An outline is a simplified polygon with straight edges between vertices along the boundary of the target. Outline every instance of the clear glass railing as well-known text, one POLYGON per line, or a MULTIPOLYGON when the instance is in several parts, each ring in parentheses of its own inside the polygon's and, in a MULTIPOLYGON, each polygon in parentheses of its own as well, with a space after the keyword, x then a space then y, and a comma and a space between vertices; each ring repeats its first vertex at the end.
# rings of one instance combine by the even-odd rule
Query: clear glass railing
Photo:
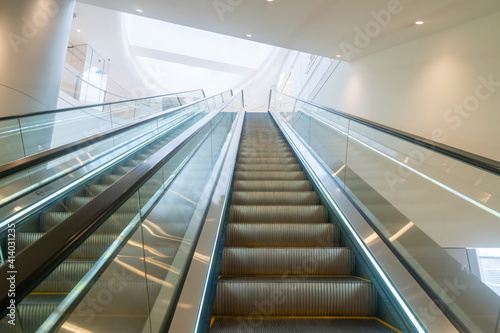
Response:
MULTIPOLYGON (((34 165, 2 178, 0 184, 0 233, 12 221, 25 220, 45 207, 52 205, 52 201, 65 193, 70 193, 83 184, 101 175, 105 172, 109 173, 108 180, 101 181, 109 183, 109 179, 117 180, 119 175, 124 175, 133 162, 125 162, 129 159, 140 162, 136 156, 144 157, 154 152, 174 139, 217 107, 231 98, 231 90, 163 113, 149 118, 138 124, 101 140, 97 140, 82 148, 71 149, 62 156, 34 165), (125 168, 119 169, 122 164, 125 168)), ((62 202, 63 211, 70 211, 65 202, 62 202)))
POLYGON ((0 331, 10 332, 161 332, 176 304, 176 298, 191 260, 205 260, 193 253, 200 229, 227 150, 229 140, 234 130, 235 121, 242 111, 242 95, 238 94, 216 114, 211 114, 201 121, 207 123, 197 130, 190 129, 183 136, 190 135, 189 139, 172 151, 172 156, 167 159, 156 155, 152 157, 153 162, 163 158, 155 167, 157 171, 148 175, 149 179, 89 237, 25 298, 17 304, 15 320, 19 327, 9 326, 7 317, 0 322, 0 331))
POLYGON ((205 98, 202 90, 191 91, 135 100, 59 110, 9 117, 0 118, 0 165, 2 165, 86 138, 118 128, 149 116, 157 114, 169 109, 193 102, 205 98))
POLYGON ((433 311, 443 310, 460 331, 497 333, 499 328, 500 298, 495 292, 500 284, 500 258, 492 255, 499 252, 500 244, 500 175, 459 159, 424 146, 417 143, 342 114, 277 92, 271 92, 270 109, 277 113, 285 120, 364 214, 376 227, 378 232, 406 262, 410 271, 425 288, 435 301, 427 308, 414 310, 423 323, 433 320, 433 311), (479 274, 475 274, 472 257, 460 262, 450 255, 446 249, 480 249, 478 253, 485 253, 489 279, 483 283, 479 274))

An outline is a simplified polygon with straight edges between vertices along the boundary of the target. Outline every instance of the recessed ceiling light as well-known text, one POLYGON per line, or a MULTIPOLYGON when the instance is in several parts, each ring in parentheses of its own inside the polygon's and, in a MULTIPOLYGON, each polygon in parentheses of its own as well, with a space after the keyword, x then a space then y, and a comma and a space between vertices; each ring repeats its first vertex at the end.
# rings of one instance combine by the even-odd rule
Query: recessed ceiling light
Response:
POLYGON ((268 2, 273 2, 275 0, 265 0, 268 2))
POLYGON ((246 37, 251 38, 253 36, 251 34, 247 34, 246 37))
POLYGON ((75 30, 80 33, 82 31, 79 29, 75 30))
POLYGON ((421 25, 425 23, 422 21, 416 21, 415 24, 417 25, 421 25))
POLYGON ((137 12, 141 13, 144 12, 140 9, 136 9, 137 12))
POLYGON ((337 58, 341 58, 341 55, 339 54, 336 55, 337 58))

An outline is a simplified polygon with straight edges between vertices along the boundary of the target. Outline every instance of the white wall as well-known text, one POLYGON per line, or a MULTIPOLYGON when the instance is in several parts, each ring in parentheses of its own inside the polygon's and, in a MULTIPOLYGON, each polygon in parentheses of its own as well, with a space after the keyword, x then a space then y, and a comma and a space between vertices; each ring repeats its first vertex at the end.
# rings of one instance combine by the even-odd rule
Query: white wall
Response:
MULTIPOLYGON (((321 65, 327 59, 316 60, 312 73, 305 73, 309 66, 310 55, 290 51, 278 79, 278 89, 285 89, 285 79, 291 72, 291 94, 326 106, 486 157, 500 161, 500 40, 497 35, 500 30, 500 12, 467 23, 348 63, 329 59, 330 63, 327 69, 321 65)), ((363 160, 357 161, 354 153, 350 158, 350 167, 373 188, 443 247, 498 247, 500 231, 498 214, 500 205, 500 195, 497 177, 484 173, 473 171, 468 167, 459 163, 453 164, 453 168, 436 154, 426 158, 423 164, 412 158, 415 148, 400 149, 405 145, 394 145, 397 153, 408 157, 409 165, 438 181, 451 186, 453 191, 445 190, 441 187, 414 174, 402 177, 393 183, 383 176, 388 172, 399 177, 401 167, 376 154, 371 154, 367 151, 358 154, 359 158, 368 157, 370 164, 363 160), (488 207, 496 213, 478 209, 478 205, 488 207), (469 198, 470 202, 462 199, 469 198)), ((374 136, 375 141, 384 140, 374 136)))
MULTIPOLYGON (((330 69, 334 71, 318 92, 310 87, 304 88, 313 93, 308 97, 315 102, 389 126, 493 159, 500 161, 500 132, 498 128, 500 120, 500 40, 497 35, 500 30, 500 12, 488 16, 351 62, 332 63, 330 69), (488 81, 494 81, 493 85, 483 83, 488 81)), ((303 66, 295 63, 291 80, 303 82, 306 75, 303 66)), ((298 95, 304 87, 294 87, 293 95, 298 95)))

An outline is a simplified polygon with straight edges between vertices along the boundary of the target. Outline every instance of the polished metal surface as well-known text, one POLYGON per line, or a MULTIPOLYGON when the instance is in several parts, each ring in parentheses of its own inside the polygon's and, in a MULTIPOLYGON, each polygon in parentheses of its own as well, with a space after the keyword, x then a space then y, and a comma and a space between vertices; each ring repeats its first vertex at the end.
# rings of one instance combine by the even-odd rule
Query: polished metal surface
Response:
MULTIPOLYGON (((38 248, 37 257, 45 256, 53 260, 59 260, 54 251, 60 251, 58 243, 72 241, 80 233, 71 231, 68 236, 63 232, 80 227, 82 223, 103 223, 73 252, 64 247, 69 256, 18 305, 19 311, 35 317, 25 317, 21 319, 39 327, 44 322, 41 331, 70 331, 76 327, 93 330, 100 329, 109 331, 111 327, 127 323, 132 331, 140 331, 145 323, 150 327, 149 305, 155 302, 151 298, 160 292, 154 276, 155 272, 170 266, 179 279, 178 270, 172 268, 179 256, 179 242, 167 242, 155 247, 147 243, 143 233, 160 230, 140 218, 149 211, 150 201, 155 200, 167 188, 171 196, 178 198, 178 203, 170 202, 170 218, 180 217, 177 223, 169 223, 169 231, 182 237, 187 229, 200 227, 186 224, 187 213, 193 213, 193 218, 199 221, 204 214, 203 200, 208 203, 218 169, 220 165, 217 160, 229 134, 235 116, 227 107, 233 104, 229 102, 212 111, 209 115, 153 154, 144 158, 137 167, 121 166, 117 169, 125 174, 120 180, 106 188, 99 184, 84 190, 68 200, 65 205, 77 211, 70 217, 71 223, 62 221, 68 216, 67 212, 48 212, 40 221, 43 230, 53 228, 43 238, 39 232, 20 234, 24 244, 35 240, 35 245, 27 247, 22 253, 30 253, 25 256, 18 256, 17 263, 23 274, 27 274, 26 264, 38 248), (100 302, 105 310, 92 313, 87 310, 92 300, 110 292, 112 297, 100 302), (48 313, 38 311, 36 304, 49 303, 58 306, 46 322, 48 313), (127 191, 132 194, 108 219, 101 221, 107 214, 102 209, 113 210, 121 196, 127 196, 127 191), (186 197, 196 200, 196 195, 200 196, 198 206, 188 203, 190 211, 186 211, 186 197), (95 190, 98 200, 90 200, 80 194, 95 190), (127 284, 118 289, 115 284, 119 270, 123 272, 118 275, 127 284), (191 193, 184 192, 186 181, 192 185, 191 193), (207 184, 206 191, 200 193, 200 182, 207 184), (121 322, 119 316, 126 316, 128 320, 121 322), (131 303, 126 301, 128 296, 135 300, 131 303), (63 319, 67 319, 61 326, 57 326, 63 319), (66 296, 54 298, 49 295, 66 296), (192 174, 196 177, 182 176, 192 174), (78 219, 78 214, 85 216, 78 219), (199 171, 204 170, 205 176, 199 171)), ((104 185, 116 181, 115 177, 106 176, 101 179, 104 185)), ((193 232, 182 243, 193 242, 193 232)), ((85 226, 87 231, 92 230, 93 226, 85 226)), ((31 270, 36 269, 36 264, 32 264, 31 270)), ((161 318, 165 317, 165 307, 161 318)))
MULTIPOLYGON (((370 280, 355 277, 355 256, 348 247, 339 247, 338 236, 335 225, 329 223, 328 212, 312 189, 304 171, 293 169, 281 172, 277 165, 285 167, 290 163, 296 165, 296 161, 288 146, 268 114, 248 114, 241 143, 237 170, 247 169, 247 165, 259 165, 258 171, 236 171, 233 201, 229 210, 226 236, 212 316, 218 324, 210 329, 211 333, 219 332, 232 321, 249 322, 257 316, 267 320, 277 316, 285 316, 289 319, 294 319, 298 316, 307 316, 311 319, 321 317, 325 322, 311 321, 305 331, 316 332, 315 324, 323 328, 327 317, 335 316, 376 317, 378 312, 378 294, 370 280), (251 181, 255 186, 241 187, 251 181)), ((329 322, 334 330, 336 324, 329 322)))
POLYGON ((194 260, 191 264, 178 303, 179 305, 175 311, 169 331, 172 332, 196 332, 201 320, 200 315, 201 308, 204 303, 207 292, 207 288, 214 269, 214 262, 216 254, 216 246, 219 242, 223 219, 223 215, 225 208, 229 203, 229 194, 231 186, 231 181, 233 176, 244 119, 245 113, 242 111, 235 122, 235 129, 226 156, 225 162, 212 197, 212 201, 205 220, 205 224, 202 230, 196 247, 195 252, 199 258, 204 258, 207 260, 194 260))
POLYGON ((276 112, 270 111, 273 117, 290 143, 292 148, 313 177, 313 180, 329 201, 330 206, 335 209, 341 221, 350 232, 352 239, 356 241, 359 248, 363 250, 381 276, 381 280, 392 293, 394 298, 399 300, 400 305, 407 313, 419 332, 457 332, 457 330, 444 315, 441 311, 435 311, 434 302, 426 293, 389 248, 379 237, 361 214, 341 190, 339 186, 330 173, 328 173, 313 154, 304 145, 299 137, 276 112), (432 310, 432 315, 428 313, 432 310))

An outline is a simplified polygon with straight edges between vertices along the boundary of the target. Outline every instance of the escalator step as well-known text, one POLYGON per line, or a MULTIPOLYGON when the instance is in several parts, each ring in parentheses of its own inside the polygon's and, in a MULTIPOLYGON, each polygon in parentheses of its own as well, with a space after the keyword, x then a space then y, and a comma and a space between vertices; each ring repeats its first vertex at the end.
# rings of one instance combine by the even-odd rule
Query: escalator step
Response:
MULTIPOLYGON (((43 323, 48 317, 58 306, 60 301, 40 300, 35 303, 28 303, 24 301, 18 305, 18 315, 21 320, 24 318, 29 318, 29 320, 22 320, 22 331, 19 327, 19 331, 14 330, 13 332, 36 332, 43 323)), ((0 331, 5 332, 12 332, 10 330, 6 330, 0 329, 0 331)), ((9 329, 13 329, 10 326, 9 329)))
POLYGON ((115 173, 118 174, 122 175, 126 174, 135 168, 131 166, 119 166, 121 167, 117 167, 115 173))
POLYGON ((266 172, 254 171, 250 172, 244 171, 237 171, 235 174, 235 180, 261 180, 265 181, 266 180, 304 180, 306 179, 303 171, 297 171, 287 172, 275 171, 271 172, 265 171, 266 172))
POLYGON ((92 196, 94 197, 96 196, 107 189, 111 185, 97 184, 93 184, 88 186, 87 187, 87 193, 92 196))
POLYGON ((256 247, 260 246, 269 247, 333 247, 338 245, 339 235, 338 230, 334 224, 329 223, 307 224, 261 224, 253 223, 249 224, 243 223, 231 223, 227 225, 225 246, 256 247))
POLYGON ((69 293, 81 279, 92 267, 95 263, 95 261, 66 261, 61 264, 46 278, 34 289, 33 293, 47 293, 51 294, 56 293, 69 293))
POLYGON ((285 165, 281 164, 238 164, 237 167, 237 171, 282 171, 286 172, 291 171, 300 171, 302 170, 299 164, 289 164, 285 165))
POLYGON ((327 221, 328 213, 325 207, 320 205, 312 206, 253 206, 233 205, 230 207, 229 222, 245 223, 252 222, 257 223, 270 222, 303 223, 326 223, 327 221))
POLYGON ((109 174, 102 176, 102 183, 104 184, 108 184, 110 185, 116 182, 121 179, 124 175, 112 174, 109 174))
POLYGON ((273 158, 271 157, 278 158, 289 158, 294 156, 291 152, 263 152, 256 152, 250 153, 244 152, 240 152, 239 154, 239 158, 273 158))
POLYGON ((346 248, 296 248, 272 247, 268 248, 262 247, 257 248, 235 247, 224 247, 221 268, 221 275, 277 275, 282 277, 300 275, 351 275, 354 271, 354 256, 350 249, 346 248))
POLYGON ((129 160, 125 163, 129 166, 136 166, 144 162, 144 160, 132 159, 133 160, 129 160))
POLYGON ((291 152, 290 148, 288 147, 277 148, 267 147, 252 147, 254 148, 249 147, 245 148, 246 147, 241 147, 240 152, 246 153, 250 153, 269 152, 273 152, 277 153, 284 152, 291 152))
MULTIPOLYGON (((96 232, 99 233, 120 233, 137 214, 115 213, 106 221, 103 224, 96 232)), ((72 215, 68 212, 49 212, 47 213, 42 213, 40 217, 40 228, 42 232, 46 232, 54 227, 72 215)))
POLYGON ((274 151, 274 150, 287 149, 290 147, 285 143, 277 143, 266 141, 268 142, 256 143, 251 143, 243 141, 241 142, 240 148, 245 150, 249 149, 253 149, 265 147, 266 149, 274 151))
MULTIPOLYGON (((103 234, 96 234, 92 235, 81 245, 75 250, 71 254, 68 258, 70 260, 75 260, 88 259, 97 260, 109 247, 113 242, 119 235, 117 234, 105 233, 103 234)), ((23 249, 34 242, 40 238, 45 234, 42 233, 19 233, 17 236, 18 245, 19 249, 23 249)))
POLYGON ((262 307, 266 308, 266 316, 354 316, 371 317, 376 315, 377 301, 377 294, 371 282, 355 278, 304 277, 284 278, 220 277, 218 284, 214 308, 214 316, 246 316, 253 315, 262 307))
POLYGON ((288 158, 276 158, 271 157, 267 158, 239 158, 238 163, 245 164, 293 164, 297 163, 296 159, 292 157, 288 158))
POLYGON ((296 205, 294 206, 303 205, 319 205, 319 198, 316 192, 311 191, 307 192, 233 192, 232 199, 232 205, 296 205))
POLYGON ((297 191, 311 191, 312 187, 311 183, 307 180, 301 180, 297 181, 234 181, 233 191, 261 191, 265 192, 269 191, 274 192, 297 191))
POLYGON ((256 333, 307 333, 311 332, 318 333, 392 333, 397 332, 376 319, 372 318, 349 319, 347 318, 329 318, 319 319, 314 317, 292 318, 287 318, 279 317, 273 318, 265 315, 265 313, 260 317, 217 317, 214 321, 209 333, 245 333, 249 332, 256 333))
MULTIPOLYGON (((67 199, 67 206, 70 211, 74 212, 82 207, 87 204, 95 198, 89 197, 82 197, 76 196, 78 197, 71 197, 67 199)), ((139 201, 133 198, 128 200, 121 206, 120 207, 120 212, 138 212, 139 210, 139 201)))

